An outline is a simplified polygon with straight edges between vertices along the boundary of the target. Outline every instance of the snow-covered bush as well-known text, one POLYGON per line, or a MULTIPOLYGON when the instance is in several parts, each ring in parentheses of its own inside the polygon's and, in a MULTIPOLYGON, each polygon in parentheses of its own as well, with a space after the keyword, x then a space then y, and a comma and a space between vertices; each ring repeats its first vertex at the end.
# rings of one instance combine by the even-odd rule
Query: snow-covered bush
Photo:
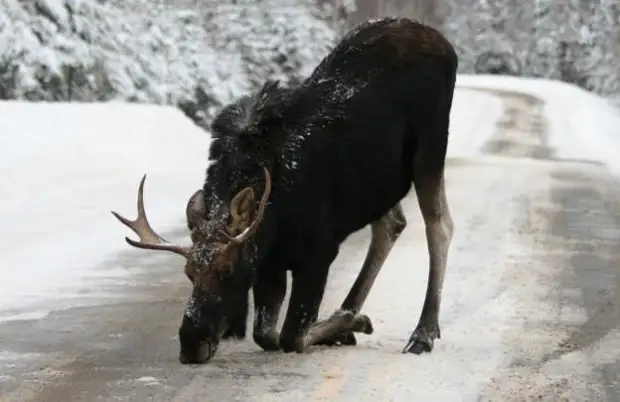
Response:
POLYGON ((310 74, 319 61, 330 49, 336 39, 336 34, 318 14, 318 9, 313 9, 310 2, 305 5, 306 12, 300 12, 300 8, 304 9, 303 1, 282 5, 282 1, 265 1, 247 0, 242 4, 238 0, 235 5, 215 4, 205 20, 206 31, 219 33, 212 38, 214 49, 225 49, 228 54, 241 57, 241 65, 252 87, 259 85, 267 76, 291 84, 310 74))
POLYGON ((478 55, 477 59, 476 59, 474 68, 476 73, 481 74, 491 74, 514 75, 520 75, 521 67, 517 59, 512 54, 505 52, 500 52, 488 51, 478 55))
POLYGON ((304 78, 329 50, 338 37, 333 24, 312 0, 291 2, 284 0, 187 0, 185 5, 168 0, 0 0, 0 98, 45 101, 95 101, 118 100, 178 105, 199 124, 204 125, 216 108, 253 89, 268 78, 277 78, 289 84, 304 78))
POLYGON ((460 73, 494 72, 495 67, 500 68, 495 73, 502 73, 511 64, 519 67, 519 75, 562 80, 573 83, 600 94, 612 97, 620 97, 620 0, 593 0, 585 2, 578 0, 559 1, 555 0, 449 0, 450 9, 443 18, 444 23, 441 28, 455 44, 459 55, 459 69, 460 73), (486 58, 490 55, 509 55, 512 62, 506 63, 509 57, 499 57, 486 58))

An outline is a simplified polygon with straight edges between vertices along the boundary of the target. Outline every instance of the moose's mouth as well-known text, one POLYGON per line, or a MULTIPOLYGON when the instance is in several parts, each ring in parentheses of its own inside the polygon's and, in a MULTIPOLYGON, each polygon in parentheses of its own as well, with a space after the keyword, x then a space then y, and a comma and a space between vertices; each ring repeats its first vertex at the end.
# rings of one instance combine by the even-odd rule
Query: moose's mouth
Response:
POLYGON ((211 360, 215 354, 218 346, 218 342, 210 341, 203 341, 194 346, 190 348, 182 347, 179 357, 180 364, 204 364, 211 360))

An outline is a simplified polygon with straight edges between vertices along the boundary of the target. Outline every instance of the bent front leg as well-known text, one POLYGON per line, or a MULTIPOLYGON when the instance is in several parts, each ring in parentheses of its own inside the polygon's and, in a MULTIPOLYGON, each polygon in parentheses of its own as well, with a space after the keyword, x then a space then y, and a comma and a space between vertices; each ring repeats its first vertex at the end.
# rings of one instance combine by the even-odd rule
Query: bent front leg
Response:
POLYGON ((296 351, 301 354, 309 347, 349 331, 371 333, 372 326, 368 317, 357 315, 352 312, 338 312, 326 320, 317 322, 318 313, 323 297, 329 268, 337 254, 337 246, 326 251, 314 253, 315 258, 306 262, 293 273, 292 291, 287 314, 279 340, 281 349, 285 352, 296 351))
POLYGON ((292 288, 286 318, 279 339, 281 349, 285 352, 296 351, 300 353, 313 343, 311 339, 306 339, 310 328, 317 320, 318 312, 323 298, 329 269, 338 252, 337 246, 326 245, 318 248, 309 253, 310 257, 295 266, 292 275, 292 288))
MULTIPOLYGON (((360 312, 381 269, 396 241, 406 226, 406 220, 400 202, 384 216, 371 224, 371 240, 364 263, 358 276, 336 315, 341 315, 349 312, 356 314, 360 312)), ((359 331, 347 331, 320 342, 321 345, 332 345, 336 344, 347 345, 356 345, 356 339, 353 333, 359 331)), ((373 329, 369 319, 362 333, 371 334, 373 329)))
POLYGON ((281 270, 265 273, 259 273, 253 290, 255 309, 253 332, 253 339, 264 351, 274 351, 279 349, 278 334, 276 327, 281 308, 286 292, 287 283, 286 270, 281 270))

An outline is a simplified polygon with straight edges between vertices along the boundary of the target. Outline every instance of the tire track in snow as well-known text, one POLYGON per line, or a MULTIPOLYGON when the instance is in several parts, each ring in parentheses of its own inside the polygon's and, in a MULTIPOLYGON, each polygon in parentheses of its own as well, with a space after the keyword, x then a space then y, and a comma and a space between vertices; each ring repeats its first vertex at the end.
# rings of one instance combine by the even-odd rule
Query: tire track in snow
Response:
POLYGON ((539 288, 534 300, 515 317, 515 332, 505 341, 513 346, 513 360, 490 382, 480 401, 495 400, 501 394, 506 401, 547 400, 593 401, 618 401, 620 394, 620 380, 618 370, 620 363, 620 274, 616 265, 620 255, 617 245, 620 234, 620 183, 604 170, 593 166, 559 164, 548 168, 550 183, 548 188, 539 188, 536 211, 538 226, 537 235, 531 239, 532 257, 528 271, 529 278, 511 278, 515 286, 539 288))
POLYGON ((483 153, 506 157, 544 159, 550 160, 554 151, 548 145, 547 125, 543 111, 544 103, 539 99, 531 95, 499 91, 487 91, 503 99, 504 111, 501 120, 497 122, 497 129, 492 137, 488 139, 482 149, 483 153))
POLYGON ((505 334, 505 344, 514 356, 510 364, 491 380, 477 400, 483 401, 500 399, 505 401, 551 400, 617 401, 620 397, 620 376, 617 369, 620 364, 620 336, 614 333, 620 321, 620 273, 615 265, 620 256, 617 247, 620 229, 620 183, 596 162, 558 160, 553 158, 553 151, 547 147, 544 122, 539 116, 542 104, 530 96, 503 92, 508 115, 503 122, 504 130, 498 130, 498 137, 488 143, 484 151, 512 156, 533 156, 539 160, 547 159, 556 163, 540 163, 540 173, 546 177, 547 185, 540 180, 531 182, 529 190, 523 193, 521 202, 526 213, 513 225, 530 234, 527 258, 505 280, 517 298, 525 300, 514 313, 512 331, 505 334), (592 358, 597 343, 606 340, 617 345, 602 359, 592 358))

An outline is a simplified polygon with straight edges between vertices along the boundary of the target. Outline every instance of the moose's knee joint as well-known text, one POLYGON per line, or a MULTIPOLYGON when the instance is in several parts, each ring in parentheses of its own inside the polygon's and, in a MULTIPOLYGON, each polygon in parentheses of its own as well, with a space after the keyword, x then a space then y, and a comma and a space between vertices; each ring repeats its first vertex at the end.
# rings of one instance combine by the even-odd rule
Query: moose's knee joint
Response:
POLYGON ((306 347, 305 337, 302 335, 289 335, 282 333, 279 339, 280 348, 283 352, 288 353, 293 352, 302 353, 305 351, 306 347))
POLYGON ((398 220, 394 219, 392 222, 391 231, 395 236, 398 236, 403 232, 407 225, 406 219, 405 219, 403 215, 402 220, 398 220))
POLYGON ((397 239, 407 226, 407 222, 405 216, 399 213, 394 212, 390 213, 389 217, 385 223, 387 231, 389 233, 389 237, 393 242, 397 239))

